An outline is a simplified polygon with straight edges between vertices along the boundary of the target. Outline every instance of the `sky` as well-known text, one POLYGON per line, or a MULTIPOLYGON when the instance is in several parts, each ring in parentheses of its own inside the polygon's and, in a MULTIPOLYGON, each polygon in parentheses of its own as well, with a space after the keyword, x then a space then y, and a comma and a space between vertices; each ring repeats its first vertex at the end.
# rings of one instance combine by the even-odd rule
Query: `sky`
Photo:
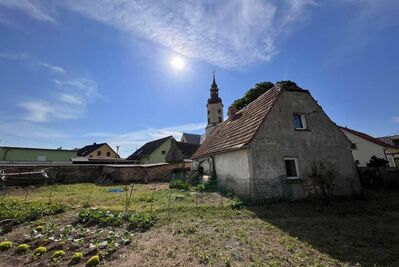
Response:
POLYGON ((399 0, 222 0, 218 1, 140 0, 58 0, 0 0, 0 146, 19 146, 57 148, 75 148, 96 142, 107 142, 114 148, 119 145, 121 157, 126 157, 147 141, 171 135, 179 139, 182 132, 203 133, 206 120, 206 104, 214 70, 226 113, 229 105, 257 83, 263 81, 291 80, 309 91, 335 123, 376 136, 399 134, 399 18, 399 0))

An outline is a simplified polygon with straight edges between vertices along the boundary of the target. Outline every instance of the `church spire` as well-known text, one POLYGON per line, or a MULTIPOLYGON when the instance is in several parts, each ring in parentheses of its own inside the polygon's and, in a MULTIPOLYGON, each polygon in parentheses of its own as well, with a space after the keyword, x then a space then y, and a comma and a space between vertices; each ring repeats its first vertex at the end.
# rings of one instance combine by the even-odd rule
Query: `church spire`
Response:
POLYGON ((213 79, 212 84, 210 90, 210 98, 208 100, 208 104, 213 103, 221 103, 222 101, 218 94, 219 90, 217 85, 216 82, 215 75, 215 71, 213 71, 213 79))

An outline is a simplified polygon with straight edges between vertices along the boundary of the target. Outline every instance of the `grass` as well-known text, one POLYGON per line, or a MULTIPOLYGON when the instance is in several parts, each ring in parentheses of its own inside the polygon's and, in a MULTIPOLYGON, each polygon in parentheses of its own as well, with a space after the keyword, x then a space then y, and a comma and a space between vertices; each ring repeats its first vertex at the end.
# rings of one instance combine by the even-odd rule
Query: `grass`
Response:
MULTIPOLYGON (((199 193, 167 188, 168 184, 134 185, 130 211, 157 217, 155 224, 146 232, 135 232, 131 245, 118 249, 119 256, 104 262, 108 266, 138 266, 143 264, 142 259, 146 259, 145 266, 196 265, 245 266, 399 266, 399 223, 399 192, 367 192, 365 200, 343 200, 334 202, 329 206, 306 202, 270 204, 258 206, 246 206, 238 199, 222 199, 215 193, 199 193)), ((59 185, 53 189, 52 203, 57 204, 67 203, 75 207, 72 211, 76 220, 77 213, 83 210, 88 197, 91 193, 89 205, 96 208, 124 212, 126 195, 122 193, 111 193, 107 191, 117 186, 94 186, 90 184, 75 184, 73 185, 59 185)), ((30 190, 27 206, 47 203, 50 186, 30 190)), ((24 191, 18 189, 10 191, 5 201, 16 201, 20 203, 24 201, 24 191)), ((137 217, 135 223, 142 224, 152 220, 151 218, 137 217)), ((10 236, 9 241, 15 241, 10 236)), ((70 224, 70 220, 63 223, 70 224)))

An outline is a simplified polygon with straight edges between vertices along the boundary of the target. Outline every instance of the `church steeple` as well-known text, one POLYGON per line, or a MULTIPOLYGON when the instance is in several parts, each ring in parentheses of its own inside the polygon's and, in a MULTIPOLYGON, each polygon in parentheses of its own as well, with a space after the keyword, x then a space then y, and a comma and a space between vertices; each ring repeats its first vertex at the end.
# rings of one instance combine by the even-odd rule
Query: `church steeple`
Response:
POLYGON ((213 72, 213 78, 210 90, 210 97, 208 98, 207 105, 207 113, 208 123, 206 127, 206 134, 209 134, 217 125, 223 121, 223 107, 222 100, 219 96, 219 89, 217 85, 215 76, 215 72, 213 72))

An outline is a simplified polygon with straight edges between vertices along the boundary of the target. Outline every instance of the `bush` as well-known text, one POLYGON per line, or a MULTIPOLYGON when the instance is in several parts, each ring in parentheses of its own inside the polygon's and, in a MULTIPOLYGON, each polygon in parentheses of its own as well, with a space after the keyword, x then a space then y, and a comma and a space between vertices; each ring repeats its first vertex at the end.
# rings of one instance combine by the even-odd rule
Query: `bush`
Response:
POLYGON ((33 254, 35 256, 40 256, 47 252, 47 248, 42 246, 41 246, 37 248, 36 248, 33 254))
POLYGON ((239 210, 237 209, 241 209, 245 206, 245 202, 244 202, 240 199, 237 197, 236 196, 233 200, 233 204, 232 202, 231 207, 233 209, 239 210))
POLYGON ((377 156, 372 156, 367 164, 367 167, 372 167, 376 168, 383 167, 388 167, 389 161, 385 160, 386 159, 375 157, 377 156))
POLYGON ((75 252, 77 253, 74 253, 71 259, 71 263, 74 264, 76 264, 80 262, 83 258, 83 253, 79 252, 75 252))
POLYGON ((97 254, 96 256, 92 256, 86 263, 86 266, 90 267, 94 267, 98 265, 100 262, 100 258, 97 254))
POLYGON ((31 247, 27 244, 22 244, 20 245, 16 248, 15 253, 21 255, 19 254, 23 254, 27 252, 30 248, 31 247))
POLYGON ((143 214, 135 213, 137 214, 132 214, 129 218, 129 223, 130 221, 129 228, 130 230, 141 231, 145 231, 149 229, 153 225, 154 225, 157 219, 157 217, 153 215, 149 214, 147 214, 141 213, 143 214))
POLYGON ((79 213, 78 218, 82 223, 92 222, 103 225, 104 226, 118 226, 122 224, 124 220, 123 217, 123 213, 119 212, 113 212, 104 210, 90 209, 86 209, 84 210, 83 210, 79 213))
POLYGON ((7 250, 13 246, 13 243, 10 241, 4 241, 0 243, 0 251, 3 251, 7 250))
POLYGON ((178 179, 172 179, 170 183, 169 188, 181 189, 185 190, 189 190, 191 186, 192 185, 184 180, 178 179))
POLYGON ((316 198, 324 201, 328 204, 331 203, 332 198, 335 185, 334 182, 336 177, 336 173, 333 169, 328 169, 324 164, 320 162, 319 164, 313 163, 310 174, 309 175, 313 189, 313 193, 316 198))

